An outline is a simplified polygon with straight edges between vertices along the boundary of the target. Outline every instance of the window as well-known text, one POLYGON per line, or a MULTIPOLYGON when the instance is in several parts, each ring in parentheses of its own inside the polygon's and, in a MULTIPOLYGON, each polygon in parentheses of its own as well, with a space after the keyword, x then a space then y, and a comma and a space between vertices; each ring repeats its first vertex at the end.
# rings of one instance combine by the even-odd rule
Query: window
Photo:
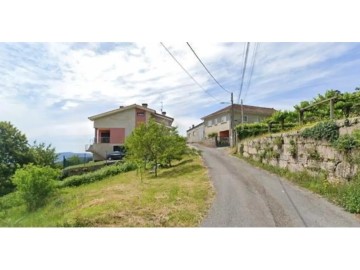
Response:
POLYGON ((217 120, 219 119, 215 118, 214 120, 214 124, 217 125, 218 121, 217 120))
POLYGON ((110 131, 100 131, 100 143, 110 143, 110 131))
POLYGON ((227 116, 225 115, 221 117, 221 122, 223 123, 227 121, 227 116))
POLYGON ((207 123, 208 128, 209 127, 212 126, 212 120, 208 120, 207 123))
POLYGON ((249 116, 245 115, 243 117, 243 122, 248 122, 248 117, 249 116))
POLYGON ((145 112, 137 112, 137 116, 145 116, 145 112))

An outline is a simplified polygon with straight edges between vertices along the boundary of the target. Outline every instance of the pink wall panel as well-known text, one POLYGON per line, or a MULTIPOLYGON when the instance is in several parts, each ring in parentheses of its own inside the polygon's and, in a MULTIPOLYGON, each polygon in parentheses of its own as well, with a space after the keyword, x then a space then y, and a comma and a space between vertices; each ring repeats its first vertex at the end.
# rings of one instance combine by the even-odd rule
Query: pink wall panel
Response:
POLYGON ((125 128, 110 128, 110 143, 117 144, 117 143, 122 144, 124 143, 125 139, 125 128))
POLYGON ((135 112, 136 126, 137 128, 141 123, 145 123, 146 121, 146 112, 143 110, 136 108, 135 112))

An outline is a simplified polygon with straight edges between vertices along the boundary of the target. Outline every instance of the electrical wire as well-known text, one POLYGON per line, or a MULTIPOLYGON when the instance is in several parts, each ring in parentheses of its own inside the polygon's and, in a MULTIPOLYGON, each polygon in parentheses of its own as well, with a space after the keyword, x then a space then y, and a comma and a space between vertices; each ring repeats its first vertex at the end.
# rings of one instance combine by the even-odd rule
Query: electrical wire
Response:
POLYGON ((249 78, 246 91, 245 90, 244 100, 244 102, 246 98, 250 87, 253 74, 255 66, 257 53, 258 49, 260 46, 260 44, 259 43, 255 43, 255 46, 253 51, 251 67, 250 77, 249 78))
POLYGON ((222 89, 228 93, 230 93, 230 91, 226 90, 215 78, 208 69, 199 57, 191 46, 188 42, 186 42, 189 47, 193 53, 205 69, 208 73, 213 79, 222 89))
POLYGON ((246 68, 248 55, 250 42, 247 42, 246 47, 245 58, 243 68, 241 83, 238 97, 237 102, 238 103, 239 103, 242 91, 244 80, 244 79, 246 68))
POLYGON ((212 95, 199 84, 195 79, 181 64, 169 50, 161 41, 160 43, 163 47, 169 54, 172 58, 183 70, 201 89, 207 94, 217 101, 217 102, 221 102, 219 100, 212 95))

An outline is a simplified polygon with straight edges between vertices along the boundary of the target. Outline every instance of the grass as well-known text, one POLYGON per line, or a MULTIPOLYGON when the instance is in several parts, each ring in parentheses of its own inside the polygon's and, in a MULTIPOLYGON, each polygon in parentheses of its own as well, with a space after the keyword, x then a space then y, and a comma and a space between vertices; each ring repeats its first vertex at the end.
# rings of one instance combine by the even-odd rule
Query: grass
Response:
POLYGON ((79 168, 84 168, 102 165, 104 165, 110 162, 106 160, 103 161, 98 161, 96 162, 92 161, 85 163, 83 163, 75 165, 69 166, 63 169, 64 170, 69 170, 79 168))
POLYGON ((107 178, 101 181, 77 187, 70 187, 59 189, 57 193, 46 206, 34 212, 26 212, 25 206, 18 200, 15 192, 0 198, 0 226, 5 227, 135 227, 191 227, 198 226, 207 212, 213 196, 213 188, 210 183, 207 171, 204 167, 200 156, 189 156, 171 168, 161 169, 157 178, 149 174, 142 181, 135 171, 124 173, 107 178))
POLYGON ((321 173, 318 175, 312 175, 305 171, 299 172, 291 172, 287 169, 277 167, 269 164, 265 164, 255 160, 241 156, 237 154, 234 155, 244 160, 252 165, 256 166, 285 178, 286 179, 297 184, 298 185, 305 188, 326 198, 330 201, 338 205, 343 207, 347 211, 353 213, 360 213, 360 175, 356 175, 353 180, 348 183, 343 184, 339 183, 331 183, 327 181, 327 177, 325 173, 321 173))

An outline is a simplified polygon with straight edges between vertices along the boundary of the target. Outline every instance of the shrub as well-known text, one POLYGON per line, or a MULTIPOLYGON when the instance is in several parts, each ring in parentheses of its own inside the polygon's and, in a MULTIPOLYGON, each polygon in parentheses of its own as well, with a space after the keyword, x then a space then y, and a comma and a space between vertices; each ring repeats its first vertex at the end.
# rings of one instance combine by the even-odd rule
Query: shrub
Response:
POLYGON ((211 132, 213 133, 208 134, 208 138, 215 138, 219 135, 215 132, 211 132))
POLYGON ((76 186, 80 186, 80 185, 94 182, 102 180, 107 177, 119 174, 120 173, 130 171, 136 169, 136 165, 133 163, 126 162, 124 163, 125 164, 108 166, 94 172, 87 173, 82 175, 77 175, 66 178, 65 180, 59 183, 59 187, 76 186))
POLYGON ((355 182, 343 185, 340 189, 340 204, 348 211, 352 213, 360 213, 360 184, 359 182, 355 180, 355 182))
POLYGON ((308 152, 308 159, 314 160, 318 161, 321 160, 321 157, 319 153, 316 149, 309 149, 308 152))
POLYGON ((294 159, 297 157, 298 149, 297 150, 297 145, 296 141, 295 141, 292 139, 289 141, 290 145, 289 151, 291 155, 294 159))
POLYGON ((347 134, 340 136, 333 144, 335 148, 343 152, 348 153, 352 150, 359 147, 360 145, 360 143, 354 136, 347 134))
POLYGON ((311 138, 315 140, 326 140, 330 142, 333 142, 338 139, 339 135, 339 128, 334 121, 330 121, 326 122, 321 122, 310 128, 307 128, 301 132, 301 136, 305 138, 311 138))
POLYGON ((241 156, 242 154, 243 156, 244 150, 244 144, 240 144, 239 151, 241 156))
POLYGON ((48 166, 44 167, 36 166, 32 164, 29 164, 20 169, 16 171, 12 179, 13 182, 16 186, 19 193, 20 198, 24 201, 29 211, 33 211, 44 205, 46 203, 46 199, 54 192, 55 188, 55 180, 59 175, 59 171, 48 166))

